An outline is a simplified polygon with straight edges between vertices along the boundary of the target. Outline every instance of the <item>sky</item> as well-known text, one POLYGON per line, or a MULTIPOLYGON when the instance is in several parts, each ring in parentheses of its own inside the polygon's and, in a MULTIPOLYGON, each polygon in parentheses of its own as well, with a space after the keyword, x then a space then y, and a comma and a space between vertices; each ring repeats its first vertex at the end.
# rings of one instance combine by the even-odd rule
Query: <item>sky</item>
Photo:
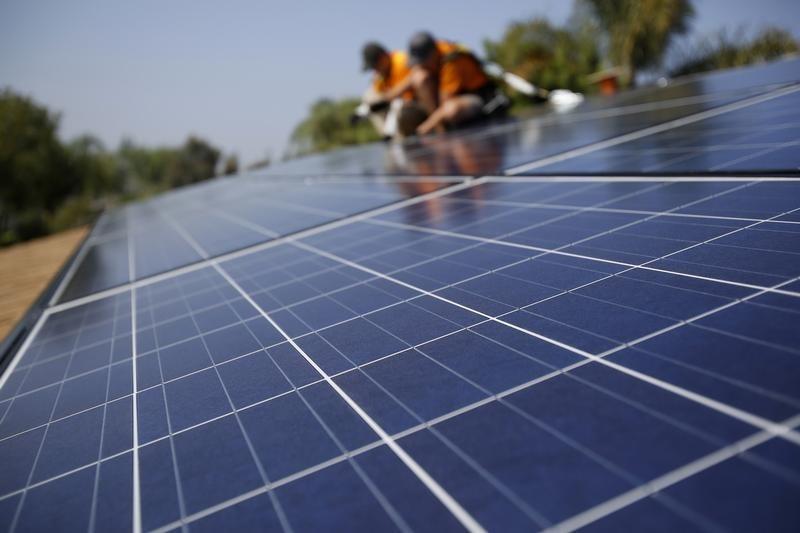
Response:
MULTIPOLYGON (((572 2, 552 0, 405 0, 394 2, 339 0, 333 2, 228 0, 224 1, 153 0, 1 0, 0 5, 0 87, 10 87, 61 113, 60 135, 64 140, 89 132, 114 149, 124 137, 146 145, 180 145, 190 133, 201 136, 247 164, 269 155, 279 159, 294 126, 304 117, 311 103, 320 97, 341 97, 361 94, 370 81, 360 70, 360 48, 366 40, 377 39, 394 48, 403 48, 412 32, 423 29, 482 51, 483 38, 498 39, 509 22, 541 15, 562 24, 570 14, 572 2)), ((768 24, 783 26, 800 38, 800 1, 790 0, 695 0, 694 35, 708 34, 725 27, 745 26, 752 30, 768 24)))

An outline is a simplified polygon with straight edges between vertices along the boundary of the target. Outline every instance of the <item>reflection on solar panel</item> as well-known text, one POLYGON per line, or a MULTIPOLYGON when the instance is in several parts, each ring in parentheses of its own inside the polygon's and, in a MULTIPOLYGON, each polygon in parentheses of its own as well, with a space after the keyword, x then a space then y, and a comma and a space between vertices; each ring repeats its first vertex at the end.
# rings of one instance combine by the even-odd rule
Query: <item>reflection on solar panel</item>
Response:
POLYGON ((684 78, 665 88, 645 88, 608 100, 590 100, 571 113, 546 115, 536 118, 454 133, 442 138, 432 138, 406 144, 403 148, 370 145, 281 163, 268 168, 266 173, 272 175, 362 174, 456 174, 471 175, 537 173, 662 173, 724 171, 767 173, 796 171, 800 164, 799 151, 786 144, 798 140, 796 83, 800 77, 800 59, 796 58, 761 66, 684 78), (778 160, 763 152, 771 148, 785 149, 778 160), (609 146, 624 150, 622 154, 600 150, 609 146), (568 155, 574 164, 565 161, 559 166, 545 166, 562 161, 568 155), (585 152, 593 154, 593 159, 576 158, 585 152), (729 151, 704 157, 704 152, 729 151), (661 149, 650 154, 649 148, 661 149), (647 141, 658 138, 654 145, 647 141))
MULTIPOLYGON (((9 530, 382 530, 574 530, 742 530, 797 531, 800 523, 800 179, 795 177, 645 176, 653 165, 710 172, 772 165, 782 174, 797 171, 797 62, 793 78, 747 84, 748 70, 708 76, 703 109, 657 117, 628 122, 612 136, 538 147, 520 164, 531 139, 508 147, 525 172, 623 172, 637 176, 408 178, 320 177, 301 182, 264 176, 217 180, 104 215, 0 380, 0 527, 9 530)), ((623 117, 621 108, 595 109, 557 118, 559 131, 580 129, 582 117, 623 117)), ((459 151, 457 136, 440 141, 459 151)))
MULTIPOLYGON (((679 127, 667 129, 656 134, 601 149, 548 165, 545 160, 523 166, 528 173, 535 168, 547 172, 631 173, 642 172, 732 172, 765 171, 780 172, 789 169, 796 171, 800 163, 800 95, 796 86, 755 98, 761 102, 679 127)), ((553 160, 565 157, 561 155, 553 160)), ((739 107, 741 103, 731 106, 739 107)))
POLYGON ((268 182, 241 178, 236 180, 222 179, 162 196, 152 201, 136 205, 125 211, 112 212, 99 222, 84 253, 83 260, 76 262, 77 269, 52 300, 69 300, 194 263, 202 259, 227 253, 399 200, 411 191, 428 192, 446 184, 447 180, 419 182, 411 180, 392 182, 354 178, 323 183, 314 180, 298 181, 273 180, 268 182))

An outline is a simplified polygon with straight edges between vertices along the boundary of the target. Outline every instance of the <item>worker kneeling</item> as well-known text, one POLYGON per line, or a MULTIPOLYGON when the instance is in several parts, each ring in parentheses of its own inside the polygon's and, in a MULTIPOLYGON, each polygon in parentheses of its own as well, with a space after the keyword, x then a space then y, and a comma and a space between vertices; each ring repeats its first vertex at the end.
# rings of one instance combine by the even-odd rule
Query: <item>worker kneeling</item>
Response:
POLYGON ((377 42, 369 42, 362 48, 363 70, 374 72, 372 84, 363 97, 363 102, 356 112, 357 117, 368 116, 377 131, 385 138, 402 137, 414 134, 417 128, 427 117, 427 111, 415 100, 415 92, 410 79, 411 69, 408 63, 408 55, 403 51, 388 51, 377 42))
POLYGON ((422 135, 432 132, 440 132, 468 124, 483 118, 503 114, 508 109, 509 101, 483 69, 479 60, 468 50, 462 46, 451 42, 435 40, 429 32, 419 32, 412 37, 409 44, 409 64, 413 67, 406 83, 413 91, 418 102, 427 113, 427 118, 416 129, 416 133, 422 135))

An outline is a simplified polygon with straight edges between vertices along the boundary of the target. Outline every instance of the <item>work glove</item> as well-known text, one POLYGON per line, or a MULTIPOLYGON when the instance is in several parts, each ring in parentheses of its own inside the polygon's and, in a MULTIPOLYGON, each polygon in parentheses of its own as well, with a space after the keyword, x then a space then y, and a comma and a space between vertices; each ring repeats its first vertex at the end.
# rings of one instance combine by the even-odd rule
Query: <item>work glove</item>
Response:
POLYGON ((374 113, 386 110, 390 107, 390 100, 381 99, 371 103, 369 105, 370 112, 374 113))

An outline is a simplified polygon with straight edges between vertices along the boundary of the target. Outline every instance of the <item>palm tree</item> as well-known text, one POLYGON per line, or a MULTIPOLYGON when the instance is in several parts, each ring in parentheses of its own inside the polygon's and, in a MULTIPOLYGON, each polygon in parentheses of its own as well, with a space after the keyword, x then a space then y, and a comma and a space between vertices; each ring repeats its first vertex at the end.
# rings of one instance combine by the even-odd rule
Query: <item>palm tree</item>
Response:
POLYGON ((637 70, 659 65, 673 37, 687 32, 691 20, 695 13, 691 0, 582 0, 589 5, 591 11, 607 34, 608 44, 608 59, 627 73, 627 80, 621 80, 625 83, 633 83, 637 70))

